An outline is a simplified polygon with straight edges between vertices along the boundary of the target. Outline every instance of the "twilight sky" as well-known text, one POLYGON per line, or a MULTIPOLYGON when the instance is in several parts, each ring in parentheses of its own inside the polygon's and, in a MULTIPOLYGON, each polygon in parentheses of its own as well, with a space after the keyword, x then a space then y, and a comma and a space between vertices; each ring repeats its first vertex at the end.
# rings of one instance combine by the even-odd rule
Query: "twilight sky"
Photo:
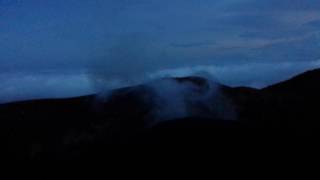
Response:
POLYGON ((233 86, 242 86, 263 87, 288 78, 309 69, 320 67, 320 0, 154 0, 0 0, 0 103, 16 100, 35 98, 75 96, 94 92, 102 88, 114 88, 137 83, 164 76, 181 76, 204 72, 213 76, 222 83, 233 86))

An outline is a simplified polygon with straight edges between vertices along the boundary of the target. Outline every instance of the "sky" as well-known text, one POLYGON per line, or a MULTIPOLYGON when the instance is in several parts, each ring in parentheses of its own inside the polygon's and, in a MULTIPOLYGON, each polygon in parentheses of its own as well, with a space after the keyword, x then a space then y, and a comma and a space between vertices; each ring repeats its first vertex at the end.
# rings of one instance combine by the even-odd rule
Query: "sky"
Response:
POLYGON ((26 99, 66 97, 88 94, 104 89, 116 88, 141 83, 153 79, 166 76, 185 76, 200 73, 210 74, 222 83, 231 86, 247 86, 261 88, 277 82, 282 81, 304 71, 320 67, 320 0, 169 0, 56 0, 52 1, 34 0, 0 0, 0 103, 26 99))

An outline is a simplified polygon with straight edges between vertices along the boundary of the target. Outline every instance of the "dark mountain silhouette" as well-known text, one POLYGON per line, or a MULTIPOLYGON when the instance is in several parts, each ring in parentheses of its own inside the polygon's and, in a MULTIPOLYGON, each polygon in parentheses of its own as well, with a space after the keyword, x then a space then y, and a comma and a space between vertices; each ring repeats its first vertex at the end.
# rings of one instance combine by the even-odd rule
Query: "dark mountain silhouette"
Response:
POLYGON ((320 100, 319 90, 320 90, 319 78, 320 74, 320 70, 318 68, 317 70, 309 71, 293 78, 289 80, 266 88, 262 90, 265 102, 264 107, 266 115, 264 116, 265 122, 269 121, 273 127, 284 127, 293 129, 297 133, 301 135, 311 135, 319 132, 315 131, 320 127, 319 119, 319 115, 317 112, 320 100))
POLYGON ((18 160, 67 159, 74 159, 88 156, 88 154, 99 156, 107 149, 116 144, 191 144, 214 145, 219 142, 239 143, 244 141, 251 142, 257 141, 294 140, 298 138, 313 138, 319 136, 318 130, 320 126, 318 109, 320 100, 320 69, 304 73, 289 80, 260 90, 246 87, 232 88, 215 82, 213 89, 209 81, 200 77, 191 77, 159 80, 155 81, 156 85, 166 80, 172 81, 178 86, 182 85, 183 93, 173 95, 182 97, 169 97, 169 99, 176 99, 186 107, 182 110, 187 110, 186 115, 172 119, 163 119, 156 121, 155 111, 163 112, 162 106, 168 106, 153 89, 158 86, 143 85, 115 90, 107 97, 94 95, 65 99, 52 99, 18 102, 0 105, 0 123, 2 143, 5 148, 7 157, 18 160))

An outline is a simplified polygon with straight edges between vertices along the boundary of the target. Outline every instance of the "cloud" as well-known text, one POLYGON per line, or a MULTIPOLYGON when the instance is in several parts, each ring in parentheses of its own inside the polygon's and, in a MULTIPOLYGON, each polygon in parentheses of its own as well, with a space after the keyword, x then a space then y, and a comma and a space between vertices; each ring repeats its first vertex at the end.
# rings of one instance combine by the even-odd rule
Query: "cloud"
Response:
POLYGON ((58 98, 76 96, 84 95, 94 93, 86 74, 81 74, 51 73, 45 73, 39 74, 31 73, 2 73, 0 76, 0 103, 3 103, 20 100, 38 99, 47 98, 58 98))
POLYGON ((90 87, 96 90, 108 89, 145 82, 160 75, 164 72, 171 71, 175 73, 197 71, 202 68, 208 70, 223 82, 232 85, 249 85, 260 87, 285 79, 297 72, 316 66, 310 64, 320 57, 319 30, 318 26, 320 5, 319 0, 302 1, 298 0, 219 0, 215 1, 205 0, 139 0, 135 1, 121 0, 94 0, 90 1, 82 0, 65 0, 45 1, 31 0, 27 1, 13 0, 0 0, 0 74, 2 82, 1 98, 12 99, 26 98, 28 94, 32 97, 36 97, 37 91, 43 97, 56 94, 56 88, 64 89, 56 83, 74 80, 78 84, 65 90, 65 95, 77 95, 90 87), (54 85, 47 85, 47 94, 36 82, 56 84, 55 88, 48 88, 54 85), (253 71, 256 67, 265 73, 264 77, 257 73, 245 72, 249 69, 253 71), (30 93, 26 93, 20 94, 19 88, 27 86, 29 84, 30 93), (42 71, 51 71, 60 72, 49 75, 42 71), (285 63, 291 63, 290 68, 285 63))
POLYGON ((293 76, 303 72, 310 69, 320 68, 320 60, 316 60, 309 62, 291 62, 291 61, 276 63, 277 62, 261 63, 251 63, 239 65, 212 66, 198 66, 163 70, 151 75, 151 77, 155 78, 166 77, 182 77, 196 75, 200 73, 205 73, 209 76, 213 77, 219 82, 231 86, 248 86, 258 88, 262 88, 274 83, 288 79, 293 76))
POLYGON ((310 11, 304 10, 306 11, 291 11, 282 13, 282 15, 278 17, 280 22, 284 23, 291 26, 296 26, 296 27, 315 21, 320 20, 320 14, 319 10, 310 11))
POLYGON ((121 86, 126 85, 126 86, 135 85, 144 81, 149 77, 146 76, 150 73, 166 67, 166 65, 161 61, 168 62, 171 60, 166 56, 164 51, 147 36, 139 34, 134 33, 132 34, 128 34, 120 37, 118 40, 114 41, 114 45, 104 51, 102 51, 98 54, 94 55, 92 60, 87 64, 88 71, 88 75, 94 87, 99 91, 106 89, 121 87, 121 86))
MULTIPOLYGON (((193 116, 207 118, 207 117, 228 120, 233 120, 236 118, 236 114, 235 110, 232 105, 224 96, 220 90, 220 85, 210 79, 208 79, 204 82, 197 84, 191 80, 184 82, 183 81, 179 82, 175 80, 171 79, 163 79, 159 80, 153 81, 147 84, 148 89, 150 90, 152 94, 151 98, 152 104, 152 111, 150 115, 153 121, 148 123, 149 125, 153 125, 162 121, 184 118, 193 116)), ((198 79, 195 81, 201 82, 203 79, 198 79)))
POLYGON ((309 11, 315 10, 319 10, 320 8, 320 4, 318 0, 310 0, 306 1, 296 0, 280 0, 282 1, 274 0, 263 0, 259 1, 253 0, 247 0, 245 1, 239 1, 230 5, 230 6, 226 8, 231 11, 250 12, 267 12, 288 11, 310 10, 309 11))
MULTIPOLYGON (((132 73, 126 78, 130 77, 135 80, 135 84, 152 82, 152 80, 170 77, 200 76, 231 86, 248 86, 261 88, 286 79, 310 69, 320 68, 320 60, 308 62, 298 62, 264 63, 255 63, 238 65, 196 66, 191 67, 187 66, 178 68, 164 69, 147 73, 137 79, 132 73)), ((116 78, 104 82, 103 89, 98 89, 97 86, 92 86, 92 75, 83 72, 75 73, 70 73, 48 72, 50 73, 34 74, 1 73, 0 78, 0 103, 11 102, 11 101, 32 99, 49 98, 58 98, 84 95, 132 85, 132 81, 123 81, 116 78)), ((176 89, 176 84, 166 81, 158 85, 154 83, 152 87, 159 87, 158 91, 167 92, 172 95, 179 92, 183 94, 185 87, 179 85, 176 89)), ((178 98, 176 103, 180 103, 178 98)), ((182 108, 181 113, 184 112, 182 108)), ((173 113, 176 115, 180 113, 173 113)))
POLYGON ((180 44, 176 43, 172 43, 171 45, 172 47, 183 48, 189 48, 198 47, 196 48, 202 47, 206 47, 210 46, 214 44, 213 42, 195 42, 191 43, 182 43, 180 44))

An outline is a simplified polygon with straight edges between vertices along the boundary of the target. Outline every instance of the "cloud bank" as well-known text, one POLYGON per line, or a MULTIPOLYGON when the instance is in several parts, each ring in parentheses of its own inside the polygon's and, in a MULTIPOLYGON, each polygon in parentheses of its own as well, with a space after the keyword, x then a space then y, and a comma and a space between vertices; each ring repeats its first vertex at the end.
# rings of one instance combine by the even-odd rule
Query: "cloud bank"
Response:
POLYGON ((160 77, 183 75, 191 75, 200 71, 211 75, 223 83, 233 86, 245 86, 262 87, 288 78, 295 74, 311 69, 319 67, 320 50, 320 2, 316 0, 305 1, 297 0, 263 0, 259 1, 249 0, 219 0, 215 1, 203 0, 139 0, 135 1, 119 0, 63 0, 47 1, 31 0, 27 1, 17 0, 0 0, 0 102, 34 98, 75 96, 98 91, 141 83, 160 77))

